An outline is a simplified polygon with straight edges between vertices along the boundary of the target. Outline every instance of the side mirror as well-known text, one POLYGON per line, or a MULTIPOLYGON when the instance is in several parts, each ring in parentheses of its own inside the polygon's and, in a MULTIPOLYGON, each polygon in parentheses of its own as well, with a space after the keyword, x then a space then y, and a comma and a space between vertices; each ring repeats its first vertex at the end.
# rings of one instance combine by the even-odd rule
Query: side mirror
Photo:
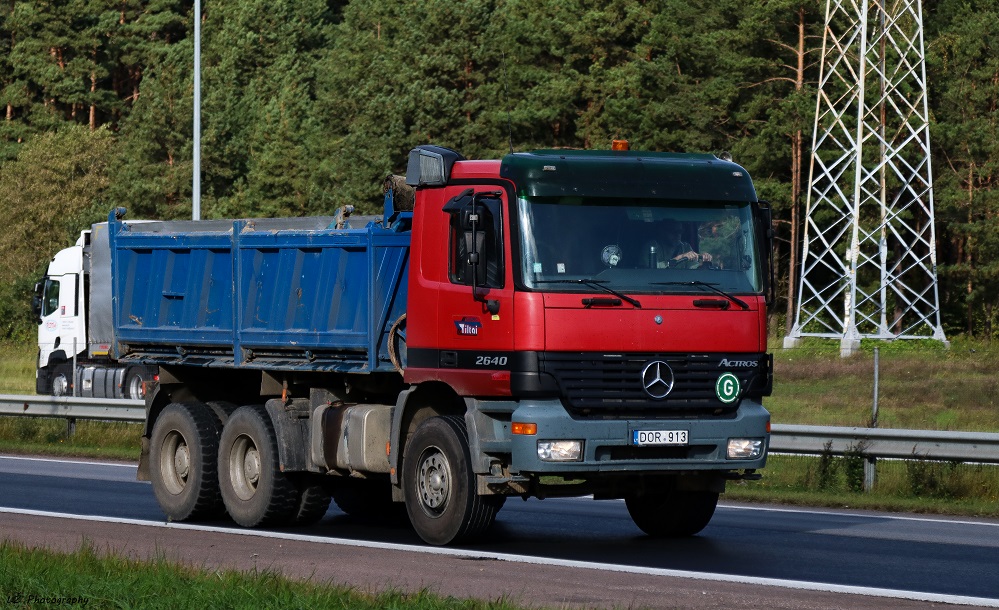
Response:
POLYGON ((491 253, 486 243, 489 243, 488 234, 492 227, 492 216, 487 206, 483 204, 483 200, 500 198, 501 192, 483 192, 475 193, 472 189, 468 189, 446 203, 442 210, 451 215, 457 222, 459 232, 463 233, 466 253, 465 262, 469 269, 474 299, 485 304, 487 311, 495 316, 499 310, 499 301, 488 299, 479 294, 479 285, 484 282, 491 255, 496 257, 496 253, 491 253))
POLYGON ((39 325, 42 321, 41 318, 42 304, 43 302, 42 297, 43 283, 40 282, 35 284, 34 290, 34 294, 32 298, 31 307, 32 313, 39 325))
POLYGON ((776 297, 775 276, 773 258, 774 236, 772 212, 769 202, 764 200, 759 200, 754 207, 756 214, 756 221, 758 229, 757 236, 761 253, 761 259, 766 261, 767 267, 764 274, 766 303, 769 305, 774 302, 776 297))

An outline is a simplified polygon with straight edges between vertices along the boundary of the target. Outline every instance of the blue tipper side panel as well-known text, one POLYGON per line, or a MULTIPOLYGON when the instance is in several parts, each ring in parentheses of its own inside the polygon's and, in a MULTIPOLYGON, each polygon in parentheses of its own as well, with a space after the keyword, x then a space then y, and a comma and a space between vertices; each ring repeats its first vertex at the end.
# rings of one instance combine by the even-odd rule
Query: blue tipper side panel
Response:
POLYGON ((410 234, 369 223, 363 228, 336 228, 333 217, 212 221, 122 222, 109 219, 112 277, 112 300, 116 358, 154 363, 287 370, 366 372, 395 370, 388 353, 388 334, 394 322, 405 313, 410 234))

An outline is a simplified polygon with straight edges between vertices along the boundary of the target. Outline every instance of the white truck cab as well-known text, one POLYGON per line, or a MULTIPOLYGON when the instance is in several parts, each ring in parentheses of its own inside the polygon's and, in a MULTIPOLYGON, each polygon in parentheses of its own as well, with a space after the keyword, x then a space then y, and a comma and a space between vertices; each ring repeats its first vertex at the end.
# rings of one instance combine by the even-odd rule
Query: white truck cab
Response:
POLYGON ((38 357, 36 377, 36 390, 40 393, 59 395, 71 395, 73 379, 70 374, 74 356, 87 350, 83 280, 84 247, 91 232, 84 231, 75 245, 58 252, 53 258, 42 281, 37 284, 34 304, 38 319, 38 357))
MULTIPOLYGON (((146 382, 154 379, 158 369, 138 364, 114 363, 108 357, 110 346, 110 306, 92 308, 88 297, 93 291, 91 280, 97 280, 99 287, 110 280, 92 275, 92 238, 102 239, 106 250, 106 222, 81 232, 76 244, 57 252, 49 264, 45 276, 36 285, 32 306, 38 322, 38 357, 36 365, 36 390, 38 394, 103 398, 144 398, 146 382)), ((97 256, 106 256, 98 247, 97 256)))

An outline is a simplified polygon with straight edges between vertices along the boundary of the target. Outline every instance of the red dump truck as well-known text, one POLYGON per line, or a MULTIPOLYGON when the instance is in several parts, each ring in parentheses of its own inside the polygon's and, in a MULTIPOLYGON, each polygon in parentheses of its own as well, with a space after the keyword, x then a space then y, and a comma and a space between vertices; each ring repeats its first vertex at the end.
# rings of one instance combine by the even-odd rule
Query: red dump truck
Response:
MULTIPOLYGON (((651 536, 692 536, 708 523, 728 480, 755 480, 766 461, 770 420, 761 400, 772 391, 772 358, 767 352, 767 306, 772 290, 770 213, 742 166, 711 155, 642 152, 551 150, 509 154, 500 160, 468 160, 448 148, 422 145, 411 152, 404 184, 387 189, 384 215, 360 218, 344 208, 329 217, 131 223, 118 208, 80 244, 86 263, 76 284, 90 321, 103 319, 106 377, 125 377, 124 370, 150 371, 142 386, 148 408, 139 470, 172 521, 228 516, 245 527, 311 522, 321 519, 332 500, 347 513, 390 519, 406 515, 423 541, 436 545, 470 541, 488 529, 508 496, 623 498, 637 526, 651 536)), ((55 339, 63 326, 58 302, 46 306, 55 339)))

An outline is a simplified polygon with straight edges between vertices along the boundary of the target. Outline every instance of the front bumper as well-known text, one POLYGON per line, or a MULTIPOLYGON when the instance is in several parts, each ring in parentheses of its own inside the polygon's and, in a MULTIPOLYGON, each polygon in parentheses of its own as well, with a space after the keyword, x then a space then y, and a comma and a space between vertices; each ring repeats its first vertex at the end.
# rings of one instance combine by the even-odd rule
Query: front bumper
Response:
POLYGON ((571 418, 559 400, 523 400, 512 414, 512 421, 535 423, 538 431, 533 435, 511 434, 511 472, 519 475, 544 474, 579 475, 604 472, 657 473, 759 469, 765 465, 769 441, 768 426, 771 414, 758 402, 744 398, 734 417, 687 419, 603 419, 583 420, 571 418), (580 460, 555 462, 539 459, 537 441, 576 440, 583 441, 580 460), (646 431, 687 431, 688 441, 685 446, 637 446, 631 443, 635 430, 646 431), (728 459, 726 453, 728 441, 733 438, 762 439, 764 449, 758 459, 728 459))

